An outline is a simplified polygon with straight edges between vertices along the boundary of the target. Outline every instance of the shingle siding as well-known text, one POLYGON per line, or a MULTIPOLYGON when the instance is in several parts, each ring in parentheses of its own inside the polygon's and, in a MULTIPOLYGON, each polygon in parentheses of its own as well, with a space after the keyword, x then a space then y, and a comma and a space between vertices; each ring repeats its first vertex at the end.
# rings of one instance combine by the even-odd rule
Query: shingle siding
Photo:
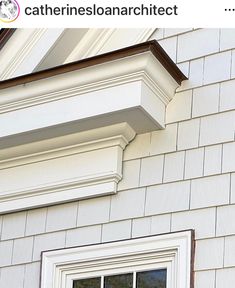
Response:
POLYGON ((115 195, 110 196, 10 214, 0 216, 1 239, 0 246, 0 287, 16 288, 39 288, 40 255, 43 250, 54 249, 117 240, 189 229, 195 229, 196 241, 195 270, 195 288, 232 288, 235 280, 235 227, 233 219, 235 218, 235 106, 235 40, 235 29, 159 29, 153 35, 179 65, 189 77, 178 90, 174 99, 167 108, 167 125, 165 130, 138 135, 125 151, 124 160, 123 180, 118 185, 119 192, 115 195))

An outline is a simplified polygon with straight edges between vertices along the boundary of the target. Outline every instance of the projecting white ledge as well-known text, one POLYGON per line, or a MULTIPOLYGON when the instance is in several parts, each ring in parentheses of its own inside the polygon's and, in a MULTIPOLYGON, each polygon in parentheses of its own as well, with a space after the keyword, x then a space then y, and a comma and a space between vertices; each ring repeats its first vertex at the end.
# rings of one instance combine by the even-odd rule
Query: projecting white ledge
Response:
POLYGON ((155 41, 151 41, 131 47, 32 74, 0 82, 0 180, 0 213, 2 213, 108 194, 115 193, 117 184, 122 178, 122 154, 126 146, 137 134, 164 128, 165 108, 174 95, 176 89, 185 77, 177 67, 155 41))

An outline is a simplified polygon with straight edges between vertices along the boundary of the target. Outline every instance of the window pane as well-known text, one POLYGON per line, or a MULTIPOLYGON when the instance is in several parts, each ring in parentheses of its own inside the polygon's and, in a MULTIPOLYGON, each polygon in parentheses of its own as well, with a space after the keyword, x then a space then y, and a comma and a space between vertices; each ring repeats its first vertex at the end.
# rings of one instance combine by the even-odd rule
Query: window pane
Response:
POLYGON ((137 273, 137 288, 166 288, 166 277, 167 273, 166 269, 161 269, 163 270, 157 270, 142 272, 137 273))
POLYGON ((93 278, 89 279, 83 279, 77 280, 73 282, 73 288, 100 288, 101 282, 101 278, 93 278))
POLYGON ((133 274, 122 274, 124 275, 119 275, 109 276, 105 277, 105 288, 132 288, 133 284, 133 274))

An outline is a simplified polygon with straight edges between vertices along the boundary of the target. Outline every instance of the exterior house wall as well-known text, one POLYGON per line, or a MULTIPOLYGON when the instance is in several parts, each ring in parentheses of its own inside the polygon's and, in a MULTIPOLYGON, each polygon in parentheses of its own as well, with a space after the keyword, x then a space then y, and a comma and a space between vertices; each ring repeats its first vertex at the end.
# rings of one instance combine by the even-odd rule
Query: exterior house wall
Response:
POLYGON ((41 251, 118 240, 195 228, 196 245, 195 264, 195 288, 233 288, 235 280, 235 172, 235 91, 235 29, 159 29, 150 37, 158 41, 189 79, 183 83, 167 108, 166 121, 167 125, 165 130, 139 135, 135 139, 124 151, 124 176, 118 187, 118 193, 114 195, 4 215, 0 217, 1 240, 0 245, 0 287, 15 288, 39 288, 41 251))

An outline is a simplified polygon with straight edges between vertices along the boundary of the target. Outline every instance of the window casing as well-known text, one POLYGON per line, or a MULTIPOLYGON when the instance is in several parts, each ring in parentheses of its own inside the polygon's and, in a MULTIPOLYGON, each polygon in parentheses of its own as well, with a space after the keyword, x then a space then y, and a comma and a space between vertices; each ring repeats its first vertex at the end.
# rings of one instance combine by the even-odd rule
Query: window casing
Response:
MULTIPOLYGON (((191 278, 193 244, 192 244, 193 234, 192 230, 174 233, 147 237, 128 240, 101 244, 64 249, 60 250, 43 252, 42 257, 42 275, 41 288, 73 288, 74 282, 80 279, 87 279, 101 277, 101 288, 106 276, 133 273, 134 277, 139 273, 145 271, 158 270, 166 269, 167 273, 166 280, 166 288, 190 288, 191 278)), ((135 288, 136 279, 133 279, 133 286, 135 288)))

